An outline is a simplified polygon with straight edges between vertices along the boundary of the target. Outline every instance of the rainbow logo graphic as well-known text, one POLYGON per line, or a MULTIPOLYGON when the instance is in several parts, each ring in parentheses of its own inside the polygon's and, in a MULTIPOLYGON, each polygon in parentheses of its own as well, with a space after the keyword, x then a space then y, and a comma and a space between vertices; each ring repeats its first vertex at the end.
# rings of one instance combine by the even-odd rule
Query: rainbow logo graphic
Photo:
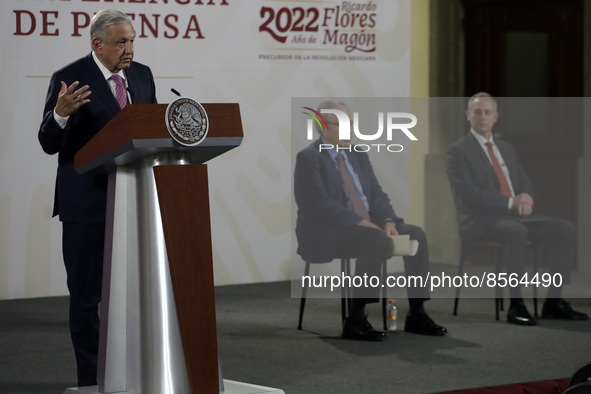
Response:
POLYGON ((309 107, 301 107, 303 108, 312 112, 312 113, 303 111, 302 113, 307 115, 311 117, 312 118, 308 120, 308 137, 307 135, 308 140, 312 140, 313 138, 312 133, 313 135, 312 129, 312 119, 313 119, 317 123, 321 131, 324 128, 328 129, 327 123, 323 116, 317 111, 309 107))

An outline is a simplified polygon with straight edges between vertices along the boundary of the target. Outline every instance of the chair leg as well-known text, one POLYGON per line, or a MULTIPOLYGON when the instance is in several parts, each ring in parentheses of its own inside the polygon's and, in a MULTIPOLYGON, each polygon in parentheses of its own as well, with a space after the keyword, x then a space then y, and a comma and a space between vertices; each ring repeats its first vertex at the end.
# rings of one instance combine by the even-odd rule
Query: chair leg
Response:
MULTIPOLYGON (((342 316, 341 322, 344 322, 347 316, 347 311, 351 312, 351 297, 350 290, 343 285, 341 289, 341 318, 342 316)), ((346 276, 350 276, 350 259, 346 258, 341 258, 341 270, 346 276)))
MULTIPOLYGON (((302 330, 302 323, 305 306, 306 301, 307 289, 306 287, 303 287, 302 291, 302 295, 300 303, 300 308, 298 324, 298 330, 302 330)), ((305 271, 304 275, 307 276, 309 275, 310 266, 310 262, 306 262, 305 271)))
POLYGON ((502 300, 503 299, 497 298, 495 298, 495 318, 498 322, 499 318, 499 312, 500 304, 502 300))
MULTIPOLYGON (((463 274, 464 262, 464 248, 463 243, 461 243, 460 250, 460 258, 458 272, 458 276, 462 276, 463 274)), ((458 305, 460 292, 460 287, 456 287, 456 291, 454 303, 453 315, 456 316, 457 314, 458 305)))
MULTIPOLYGON (((348 300, 347 305, 349 313, 351 312, 352 308, 352 289, 350 288, 348 288, 347 299, 348 300)), ((346 273, 349 277, 350 276, 352 275, 351 266, 351 260, 349 257, 346 262, 346 273)))
MULTIPOLYGON (((383 287, 382 290, 382 309, 383 327, 384 331, 387 331, 388 327, 387 326, 387 287, 383 287)), ((387 271, 387 260, 384 260, 383 264, 382 265, 382 275, 381 282, 383 286, 385 286, 387 271)))
MULTIPOLYGON (((503 290, 498 284, 495 288, 495 318, 498 322, 499 318, 499 310, 504 310, 503 290)), ((493 256, 495 268, 495 271, 498 278, 498 275, 502 270, 503 261, 502 256, 502 249, 495 247, 493 252, 493 256)))
MULTIPOLYGON (((537 320, 538 316, 538 305, 537 290, 537 286, 533 286, 533 294, 534 312, 534 316, 537 320)), ((534 275, 538 272, 537 259, 537 246, 534 242, 533 247, 534 252, 533 271, 533 275, 534 275)))

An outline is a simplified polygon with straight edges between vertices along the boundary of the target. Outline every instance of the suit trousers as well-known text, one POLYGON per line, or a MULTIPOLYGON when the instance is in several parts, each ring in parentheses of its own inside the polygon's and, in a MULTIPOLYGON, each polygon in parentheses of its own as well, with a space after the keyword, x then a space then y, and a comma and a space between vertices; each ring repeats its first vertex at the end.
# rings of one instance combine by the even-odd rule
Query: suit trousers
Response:
POLYGON ((69 316, 70 332, 76 358, 78 381, 95 381, 97 373, 98 343, 99 339, 99 324, 98 305, 101 299, 102 278, 105 226, 101 224, 87 224, 63 222, 63 236, 62 241, 64 261, 67 275, 67 284, 70 295, 69 316))
MULTIPOLYGON (((367 303, 378 302, 381 286, 369 286, 369 278, 374 277, 381 278, 381 268, 387 258, 386 253, 389 239, 383 231, 363 226, 351 226, 342 228, 337 235, 337 247, 336 256, 351 257, 357 257, 355 272, 355 277, 367 277, 366 286, 354 288, 353 297, 360 303, 367 303)), ((405 274, 426 278, 428 271, 429 262, 427 240, 424 231, 418 226, 400 223, 395 226, 400 234, 409 234, 411 239, 419 240, 419 250, 415 256, 408 256, 404 257, 405 274)), ((429 299, 429 287, 413 287, 406 290, 409 298, 424 300, 429 299)))
MULTIPOLYGON (((520 222, 518 218, 504 217, 499 217, 486 230, 483 239, 504 243, 504 258, 505 268, 508 274, 516 274, 520 279, 525 273, 526 244, 529 238, 533 241, 543 241, 553 244, 553 251, 551 257, 549 270, 553 274, 561 274, 563 284, 570 284, 570 276, 575 253, 577 232, 574 224, 566 220, 554 218, 549 218, 545 221, 520 222)), ((510 294, 512 298, 521 298, 521 288, 510 288, 510 294)))

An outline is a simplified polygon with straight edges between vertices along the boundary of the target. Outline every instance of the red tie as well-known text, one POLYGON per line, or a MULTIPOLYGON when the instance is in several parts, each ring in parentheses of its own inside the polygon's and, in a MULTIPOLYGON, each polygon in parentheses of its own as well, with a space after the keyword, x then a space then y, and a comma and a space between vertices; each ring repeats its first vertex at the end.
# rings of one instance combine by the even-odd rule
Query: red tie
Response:
POLYGON ((369 221, 370 219, 369 213, 361 197, 352 181, 349 173, 345 165, 344 160, 342 153, 337 153, 336 158, 339 170, 341 176, 346 190, 348 194, 352 204, 354 212, 363 218, 369 221))
POLYGON ((501 192, 503 196, 509 197, 513 197, 510 186, 504 173, 501 168, 501 167, 493 150, 493 146, 492 142, 486 142, 485 144, 488 149, 489 156, 491 160, 501 188, 501 192))
POLYGON ((116 99, 121 109, 123 109, 127 104, 127 94, 124 86, 122 77, 118 75, 114 74, 109 78, 115 82, 116 99))

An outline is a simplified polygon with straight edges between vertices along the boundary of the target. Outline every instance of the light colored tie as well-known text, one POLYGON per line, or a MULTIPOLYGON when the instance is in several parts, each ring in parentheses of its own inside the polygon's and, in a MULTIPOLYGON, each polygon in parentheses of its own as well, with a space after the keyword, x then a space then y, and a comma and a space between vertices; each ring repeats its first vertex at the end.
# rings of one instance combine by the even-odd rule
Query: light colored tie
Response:
POLYGON ((345 165, 344 160, 342 153, 338 153, 336 156, 337 163, 341 177, 352 204, 354 212, 363 218, 369 221, 370 219, 369 213, 362 199, 355 186, 345 165))
POLYGON ((109 78, 115 82, 116 99, 121 109, 123 109, 127 104, 127 95, 126 90, 124 86, 122 77, 118 75, 114 74, 109 78))
POLYGON ((507 197, 513 197, 510 186, 506 177, 501 167, 493 150, 493 146, 492 142, 486 142, 485 145, 487 146, 489 155, 491 159, 495 173, 496 173, 501 189, 501 194, 507 197))

